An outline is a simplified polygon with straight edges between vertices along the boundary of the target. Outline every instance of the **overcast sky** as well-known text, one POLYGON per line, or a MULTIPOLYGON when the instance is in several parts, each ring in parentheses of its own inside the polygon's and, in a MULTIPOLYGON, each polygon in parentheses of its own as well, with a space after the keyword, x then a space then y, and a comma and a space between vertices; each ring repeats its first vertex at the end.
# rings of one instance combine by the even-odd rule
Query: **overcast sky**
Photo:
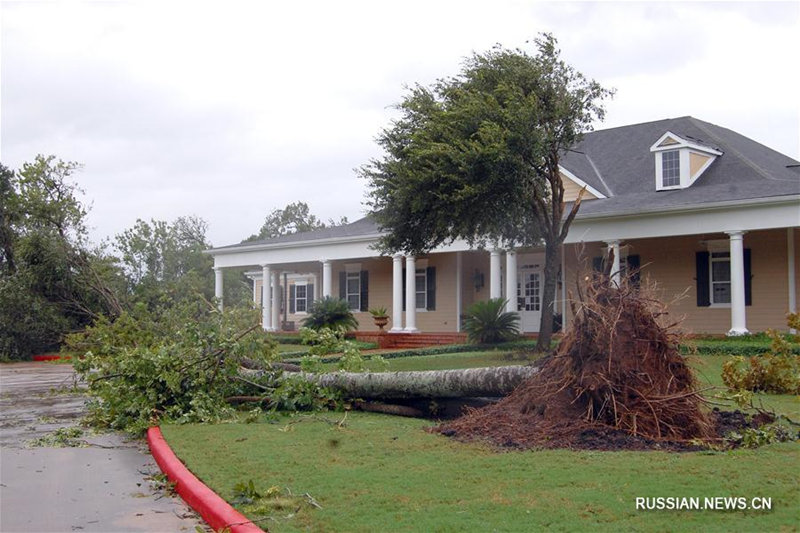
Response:
POLYGON ((120 233, 138 218, 171 220, 180 215, 198 215, 210 223, 209 237, 215 246, 236 243, 258 230, 269 211, 302 199, 320 219, 363 216, 365 183, 352 170, 380 154, 373 139, 393 116, 391 106, 401 100, 405 86, 455 74, 463 57, 496 44, 533 50, 526 42, 545 30, 557 36, 565 61, 617 93, 600 128, 690 115, 737 131, 790 156, 800 157, 800 2, 620 3, 598 2, 577 3, 491 0, 475 1, 245 1, 14 2, 2 0, 1 104, 1 162, 14 169, 41 152, 84 164, 76 178, 93 207, 89 219, 95 241, 120 233))

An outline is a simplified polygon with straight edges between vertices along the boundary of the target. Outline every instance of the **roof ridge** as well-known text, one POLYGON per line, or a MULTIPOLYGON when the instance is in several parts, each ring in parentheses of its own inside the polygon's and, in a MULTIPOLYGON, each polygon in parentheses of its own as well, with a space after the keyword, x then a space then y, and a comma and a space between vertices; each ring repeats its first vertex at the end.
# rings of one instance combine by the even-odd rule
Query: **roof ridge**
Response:
POLYGON ((665 118, 659 119, 640 122, 633 124, 627 124, 600 129, 590 131, 584 134, 586 135, 590 135, 594 133, 603 132, 607 132, 612 130, 619 129, 641 126, 647 124, 656 124, 654 123, 673 121, 684 119, 693 119, 695 118, 689 115, 684 116, 671 118, 665 118))
POLYGON ((587 153, 582 153, 587 160, 594 171, 597 177, 604 186, 609 197, 615 196, 613 191, 606 182, 603 177, 598 168, 595 164, 591 158, 587 153))
MULTIPOLYGON (((722 141, 708 126, 712 126, 718 128, 722 127, 702 121, 693 117, 689 117, 694 126, 713 138, 718 145, 724 144, 726 147, 726 152, 734 154, 748 166, 764 179, 775 181, 790 181, 772 176, 758 165, 734 147, 722 141)), ((731 130, 728 130, 753 142, 751 139, 731 130)))

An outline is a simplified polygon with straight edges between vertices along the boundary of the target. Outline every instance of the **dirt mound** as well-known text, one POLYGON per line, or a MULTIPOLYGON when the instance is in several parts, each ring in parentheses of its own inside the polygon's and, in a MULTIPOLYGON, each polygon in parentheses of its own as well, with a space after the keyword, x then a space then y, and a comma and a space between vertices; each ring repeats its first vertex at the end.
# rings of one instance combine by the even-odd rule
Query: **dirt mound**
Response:
POLYGON ((555 353, 540 363, 541 371, 516 389, 513 393, 494 405, 470 411, 462 417, 439 426, 436 431, 465 440, 486 439, 500 446, 519 447, 616 449, 683 448, 697 442, 718 437, 717 424, 705 411, 693 373, 678 350, 679 336, 674 326, 659 323, 666 316, 663 305, 656 300, 645 296, 632 284, 624 281, 618 286, 610 281, 607 273, 594 279, 573 309, 574 320, 555 353))

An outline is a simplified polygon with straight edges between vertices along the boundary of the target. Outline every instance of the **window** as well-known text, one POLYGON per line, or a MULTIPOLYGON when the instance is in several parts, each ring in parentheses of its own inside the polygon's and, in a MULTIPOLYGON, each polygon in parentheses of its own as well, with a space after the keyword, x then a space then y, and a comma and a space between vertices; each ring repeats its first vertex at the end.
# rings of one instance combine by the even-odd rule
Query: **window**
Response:
POLYGON ((712 252, 710 256, 710 298, 711 304, 731 304, 731 280, 730 257, 729 252, 712 252))
POLYGON ((415 269, 415 306, 417 310, 427 310, 427 279, 426 268, 415 269))
POLYGON ((680 155, 678 150, 670 150, 662 153, 662 186, 665 187, 680 186, 680 155))
POLYGON ((345 282, 346 289, 345 290, 345 298, 348 303, 350 309, 357 311, 361 309, 361 275, 359 271, 347 272, 345 282))
POLYGON ((518 304, 519 311, 541 311, 540 288, 540 272, 525 272, 522 276, 522 282, 517 284, 518 304))
POLYGON ((295 309, 297 313, 303 313, 307 311, 308 294, 307 289, 308 289, 307 285, 297 284, 295 290, 295 309))

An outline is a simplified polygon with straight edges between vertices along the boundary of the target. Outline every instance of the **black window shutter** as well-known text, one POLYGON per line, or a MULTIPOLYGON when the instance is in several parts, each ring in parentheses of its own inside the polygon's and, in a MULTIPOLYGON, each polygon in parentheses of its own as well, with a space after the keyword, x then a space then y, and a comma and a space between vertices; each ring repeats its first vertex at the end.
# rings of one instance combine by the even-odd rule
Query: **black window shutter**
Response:
POLYGON ((346 272, 342 270, 339 274, 339 298, 343 300, 347 300, 346 285, 347 281, 346 280, 346 272))
POLYGON ((402 277, 402 297, 403 303, 402 307, 403 311, 406 311, 406 270, 407 269, 403 268, 402 277))
POLYGON ((627 255, 627 264, 628 274, 630 277, 630 282, 637 288, 640 284, 640 255, 627 255))
POLYGON ((703 307, 710 306, 710 290, 709 251, 696 252, 696 287, 697 307, 703 307))
POLYGON ((426 271, 426 275, 427 301, 427 305, 426 309, 430 311, 435 310, 436 304, 436 267, 427 267, 426 271))
POLYGON ((745 306, 752 306, 752 281, 751 258, 751 249, 747 248, 743 250, 744 274, 745 302, 745 306))
POLYGON ((601 273, 603 272, 603 257, 594 257, 592 262, 593 266, 593 270, 596 272, 601 273))
POLYGON ((314 299, 314 284, 307 284, 306 289, 307 307, 310 311, 311 304, 312 306, 314 299))
POLYGON ((360 311, 364 312, 368 310, 368 271, 362 270, 360 273, 360 288, 361 304, 360 311))
POLYGON ((293 315, 296 311, 296 305, 295 307, 296 299, 296 285, 291 285, 290 290, 290 305, 289 312, 293 315))

